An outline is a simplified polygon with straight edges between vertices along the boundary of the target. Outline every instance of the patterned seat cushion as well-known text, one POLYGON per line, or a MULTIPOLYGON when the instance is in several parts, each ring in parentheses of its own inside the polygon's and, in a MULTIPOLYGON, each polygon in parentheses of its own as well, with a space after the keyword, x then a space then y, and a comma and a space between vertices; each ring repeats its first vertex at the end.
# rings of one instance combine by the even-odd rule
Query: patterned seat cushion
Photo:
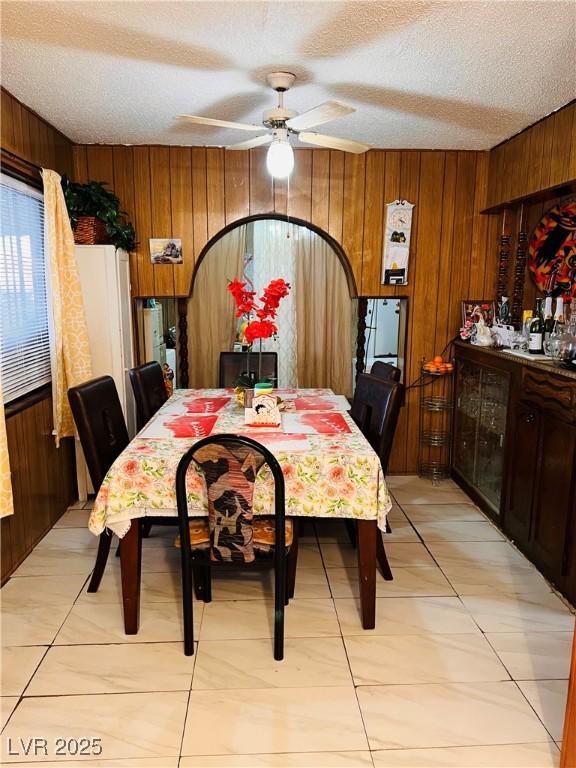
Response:
MULTIPOLYGON (((275 541, 275 522, 273 517, 269 516, 261 516, 259 517, 254 517, 252 525, 253 531, 253 544, 256 549, 265 552, 269 551, 273 548, 275 541)), ((208 518, 197 518, 189 520, 190 539, 192 548, 207 548, 210 543, 210 534, 208 518)), ((293 524, 291 518, 285 519, 285 539, 286 547, 291 546, 293 539, 293 524)), ((175 541, 176 548, 181 548, 180 536, 178 535, 175 541)))

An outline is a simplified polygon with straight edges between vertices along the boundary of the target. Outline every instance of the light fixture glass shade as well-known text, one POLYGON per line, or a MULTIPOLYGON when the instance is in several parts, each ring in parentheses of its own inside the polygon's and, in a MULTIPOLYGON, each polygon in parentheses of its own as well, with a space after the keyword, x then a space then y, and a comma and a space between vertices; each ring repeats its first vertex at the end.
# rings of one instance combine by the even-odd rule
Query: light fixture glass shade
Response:
POLYGON ((285 178, 289 176, 293 169, 294 165, 294 157, 293 150, 287 138, 276 137, 268 149, 266 161, 267 169, 271 176, 275 178, 285 178))

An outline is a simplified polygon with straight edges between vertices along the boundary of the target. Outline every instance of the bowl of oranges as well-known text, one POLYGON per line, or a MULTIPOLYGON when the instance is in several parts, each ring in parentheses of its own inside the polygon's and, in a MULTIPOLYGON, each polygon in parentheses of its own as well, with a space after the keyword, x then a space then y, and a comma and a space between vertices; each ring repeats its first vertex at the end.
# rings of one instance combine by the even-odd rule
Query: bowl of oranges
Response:
POLYGON ((438 376, 448 374, 454 372, 454 366, 452 362, 444 360, 442 356, 438 355, 423 363, 422 370, 425 374, 438 376))

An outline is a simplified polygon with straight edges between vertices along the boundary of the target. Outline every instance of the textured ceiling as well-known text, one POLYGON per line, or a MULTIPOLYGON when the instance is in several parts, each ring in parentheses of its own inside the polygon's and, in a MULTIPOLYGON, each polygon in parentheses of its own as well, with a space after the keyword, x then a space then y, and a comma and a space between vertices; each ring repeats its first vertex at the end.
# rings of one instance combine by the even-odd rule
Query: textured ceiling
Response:
POLYGON ((287 106, 301 112, 331 97, 355 106, 358 112, 322 127, 323 132, 367 142, 377 147, 487 149, 576 97, 575 0, 475 0, 360 2, 213 1, 209 2, 125 0, 121 2, 28 2, 2 1, 2 82, 7 89, 77 142, 221 145, 248 138, 244 132, 178 125, 173 116, 184 113, 260 123, 262 110, 273 105, 275 94, 265 86, 265 73, 279 69, 295 72, 299 79, 286 98, 287 106))

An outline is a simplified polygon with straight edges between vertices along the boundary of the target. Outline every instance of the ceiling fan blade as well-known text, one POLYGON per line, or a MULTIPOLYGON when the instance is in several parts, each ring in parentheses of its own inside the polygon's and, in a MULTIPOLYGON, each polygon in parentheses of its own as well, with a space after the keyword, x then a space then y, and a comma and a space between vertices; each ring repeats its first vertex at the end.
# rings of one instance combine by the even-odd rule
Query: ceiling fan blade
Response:
POLYGON ((372 146, 351 140, 339 138, 331 136, 309 132, 300 132, 298 136, 299 141, 318 146, 358 154, 368 151, 372 146))
POLYGON ((189 115, 178 115, 176 119, 185 121, 193 124, 210 126, 248 131, 261 131, 264 126, 252 124, 215 119, 204 117, 189 115))
POLYGON ((290 128, 297 131, 305 130, 322 124, 344 116, 356 111, 356 109, 338 101, 330 100, 313 108, 286 121, 286 125, 290 128))
POLYGON ((273 139, 273 134, 265 134, 260 136, 227 146, 225 150, 246 150, 267 144, 271 143, 273 139))

